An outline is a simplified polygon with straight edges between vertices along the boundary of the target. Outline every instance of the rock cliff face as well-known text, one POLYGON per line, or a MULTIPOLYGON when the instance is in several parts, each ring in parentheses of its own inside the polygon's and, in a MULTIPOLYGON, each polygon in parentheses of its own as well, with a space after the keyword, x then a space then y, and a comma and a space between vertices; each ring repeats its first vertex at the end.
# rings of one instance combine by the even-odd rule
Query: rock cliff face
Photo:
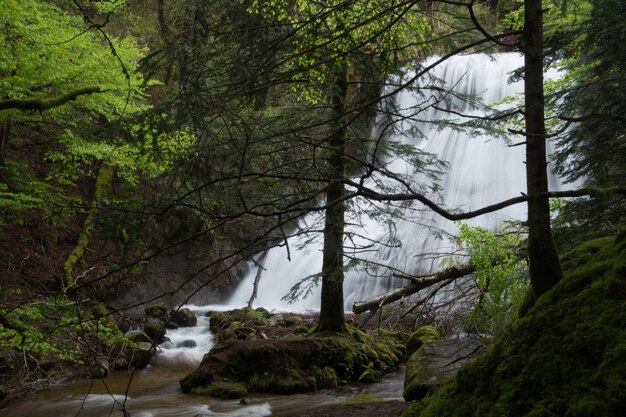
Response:
POLYGON ((617 417, 626 415, 626 232, 615 237, 603 238, 582 244, 562 258, 565 278, 551 290, 538 299, 534 307, 481 358, 463 367, 456 376, 441 389, 405 412, 404 417, 516 416, 539 417, 557 416, 576 417, 617 417))

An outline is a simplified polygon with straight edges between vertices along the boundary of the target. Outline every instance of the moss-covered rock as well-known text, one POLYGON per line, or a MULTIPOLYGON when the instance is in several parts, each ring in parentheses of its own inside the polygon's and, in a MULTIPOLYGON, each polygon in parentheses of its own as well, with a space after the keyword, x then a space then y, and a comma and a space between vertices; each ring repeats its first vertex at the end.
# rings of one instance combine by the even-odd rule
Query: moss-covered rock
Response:
POLYGON ((156 352, 156 348, 150 343, 145 342, 137 343, 135 347, 130 349, 128 353, 128 358, 130 365, 138 369, 145 368, 150 362, 150 361, 156 352))
POLYGON ((493 349, 482 358, 462 368, 455 379, 425 401, 407 411, 404 417, 512 416, 616 417, 626 415, 626 302, 622 294, 614 289, 626 287, 626 240, 623 235, 616 238, 599 239, 580 245, 562 259, 565 270, 564 279, 536 301, 534 307, 506 334, 496 343, 493 349))
POLYGON ((427 325, 419 328, 411 335, 406 347, 406 354, 408 358, 416 351, 425 343, 432 340, 438 340, 440 336, 437 330, 432 326, 427 325))
POLYGON ((198 395, 205 395, 222 399, 238 399, 246 397, 248 394, 246 387, 238 383, 226 382, 214 382, 208 385, 193 388, 190 393, 198 395))
POLYGON ((383 376, 381 372, 375 369, 366 369, 366 370, 362 372, 360 376, 358 377, 358 381, 363 382, 374 383, 379 382, 381 381, 383 376))
POLYGON ((153 341, 145 332, 135 332, 131 334, 128 337, 129 340, 135 343, 145 342, 150 343, 154 342, 153 341))
POLYGON ((209 326, 212 333, 217 334, 229 327, 232 321, 234 321, 232 317, 230 317, 227 313, 219 312, 212 312, 208 314, 209 318, 209 326))
POLYGON ((146 316, 163 320, 167 319, 169 308, 165 303, 158 303, 145 308, 144 312, 146 316))
POLYGON ((178 327, 191 327, 196 326, 197 322, 197 318, 195 314, 191 310, 187 308, 183 308, 172 312, 169 321, 174 325, 178 327))
POLYGON ((384 339, 379 340, 366 334, 358 334, 356 339, 349 335, 326 334, 303 337, 294 337, 287 339, 235 341, 217 345, 206 355, 198 368, 180 382, 183 392, 190 392, 196 387, 209 385, 214 381, 236 381, 246 386, 249 392, 269 392, 285 394, 313 391, 336 386, 338 379, 356 379, 369 369, 383 374, 395 370, 399 362, 398 352, 394 350, 395 343, 385 343, 384 339))
POLYGON ((163 343, 165 340, 166 329, 164 324, 160 322, 155 322, 153 323, 147 323, 144 325, 143 332, 153 341, 157 344, 163 343))

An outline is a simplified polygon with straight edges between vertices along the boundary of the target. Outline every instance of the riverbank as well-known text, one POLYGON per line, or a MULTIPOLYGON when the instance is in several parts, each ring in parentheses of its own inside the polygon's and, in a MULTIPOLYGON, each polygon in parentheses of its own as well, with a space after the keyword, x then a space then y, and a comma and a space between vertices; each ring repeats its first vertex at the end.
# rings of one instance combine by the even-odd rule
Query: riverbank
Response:
POLYGON ((407 404, 403 401, 387 401, 383 402, 361 403, 354 404, 338 405, 302 413, 303 412, 284 414, 279 414, 276 416, 285 417, 384 417, 394 417, 398 416, 407 408, 407 404))

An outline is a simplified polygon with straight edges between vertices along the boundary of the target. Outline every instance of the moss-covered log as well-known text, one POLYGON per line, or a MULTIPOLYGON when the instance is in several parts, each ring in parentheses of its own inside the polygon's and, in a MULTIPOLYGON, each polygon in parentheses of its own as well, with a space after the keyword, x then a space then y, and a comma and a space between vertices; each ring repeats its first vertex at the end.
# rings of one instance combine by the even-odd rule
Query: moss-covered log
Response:
POLYGON ((80 96, 98 93, 102 91, 99 86, 88 86, 82 88, 76 89, 55 97, 47 98, 5 99, 7 100, 0 100, 0 111, 9 109, 28 110, 36 110, 41 111, 60 106, 70 101, 74 101, 80 96))
POLYGON ((113 174, 113 170, 110 166, 104 165, 99 168, 96 179, 94 196, 93 200, 82 227, 76 245, 66 260, 63 267, 64 271, 64 281, 62 285, 64 291, 71 287, 75 282, 73 271, 74 267, 82 258, 88 246, 91 234, 94 228, 94 223, 100 211, 100 203, 110 191, 113 174))

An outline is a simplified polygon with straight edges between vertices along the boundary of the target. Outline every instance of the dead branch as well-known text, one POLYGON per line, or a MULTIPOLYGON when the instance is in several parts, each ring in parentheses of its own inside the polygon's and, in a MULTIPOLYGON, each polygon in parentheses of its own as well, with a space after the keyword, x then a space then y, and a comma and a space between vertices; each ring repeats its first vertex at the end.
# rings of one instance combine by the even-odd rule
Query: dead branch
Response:
POLYGON ((411 279, 412 283, 409 285, 392 291, 372 299, 364 301, 356 302, 353 305, 352 310, 354 314, 359 314, 367 311, 376 310, 385 305, 415 293, 423 289, 443 281, 457 279, 472 274, 477 269, 470 263, 452 266, 428 276, 419 278, 415 278, 408 276, 401 276, 402 278, 411 279))

